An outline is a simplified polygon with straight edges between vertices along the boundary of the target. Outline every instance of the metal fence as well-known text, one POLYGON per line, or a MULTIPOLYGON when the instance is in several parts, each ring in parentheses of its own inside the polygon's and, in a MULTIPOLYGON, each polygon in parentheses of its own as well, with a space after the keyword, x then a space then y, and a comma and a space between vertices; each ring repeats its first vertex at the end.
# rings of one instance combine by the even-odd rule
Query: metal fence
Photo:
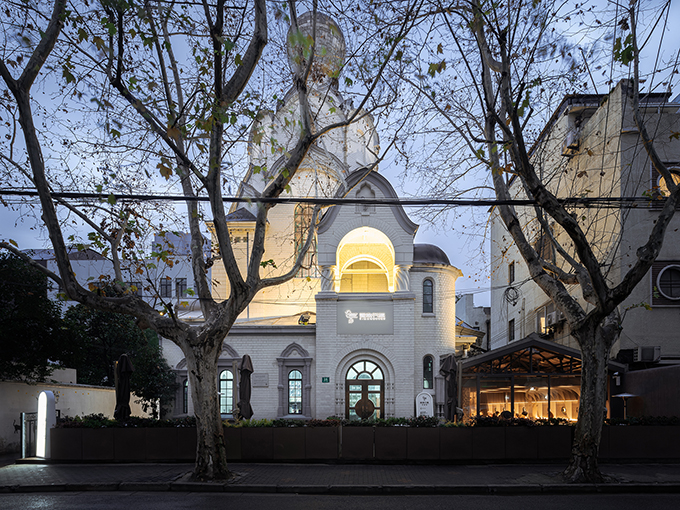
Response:
POLYGON ((36 444, 37 422, 37 412, 29 412, 31 413, 21 412, 21 450, 22 458, 32 457, 36 457, 36 444))

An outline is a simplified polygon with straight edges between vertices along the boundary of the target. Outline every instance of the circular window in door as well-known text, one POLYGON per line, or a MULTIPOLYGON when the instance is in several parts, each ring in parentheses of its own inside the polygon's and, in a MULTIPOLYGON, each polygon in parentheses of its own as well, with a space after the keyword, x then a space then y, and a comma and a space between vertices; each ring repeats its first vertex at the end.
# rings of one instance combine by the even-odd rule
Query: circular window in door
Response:
POLYGON ((384 379, 382 370, 374 363, 370 361, 364 360, 353 364, 348 370, 345 383, 346 387, 346 418, 352 420, 379 418, 383 418, 384 384, 384 379))

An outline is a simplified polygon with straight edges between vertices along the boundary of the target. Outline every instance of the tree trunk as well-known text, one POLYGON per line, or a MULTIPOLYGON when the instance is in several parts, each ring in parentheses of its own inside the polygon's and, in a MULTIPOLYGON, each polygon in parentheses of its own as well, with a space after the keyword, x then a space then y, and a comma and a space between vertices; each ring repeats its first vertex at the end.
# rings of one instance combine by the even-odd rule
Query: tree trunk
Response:
POLYGON ((606 413, 608 363, 611 346, 616 334, 609 328, 599 326, 587 327, 580 331, 571 333, 578 339, 582 356, 581 391, 578 418, 572 447, 570 463, 563 474, 566 480, 571 483, 599 483, 605 481, 598 464, 598 453, 603 423, 606 413))
POLYGON ((219 407, 218 388, 217 360, 221 349, 213 349, 203 341, 201 344, 192 346, 189 352, 185 352, 187 364, 189 381, 196 419, 197 437, 197 449, 193 479, 201 481, 214 480, 226 480, 231 476, 227 466, 226 447, 224 440, 223 427, 219 407))

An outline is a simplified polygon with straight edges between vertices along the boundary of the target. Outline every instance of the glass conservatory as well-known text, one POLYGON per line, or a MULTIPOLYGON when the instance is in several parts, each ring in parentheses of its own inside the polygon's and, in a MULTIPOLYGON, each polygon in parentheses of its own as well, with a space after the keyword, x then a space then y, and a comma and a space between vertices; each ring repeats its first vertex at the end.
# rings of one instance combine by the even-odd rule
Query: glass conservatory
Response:
MULTIPOLYGON (((570 421, 577 420, 579 409, 581 366, 580 351, 543 339, 534 333, 523 339, 508 345, 462 361, 462 371, 459 407, 463 409, 465 419, 475 416, 498 416, 536 419, 561 418, 570 421)), ((610 361, 609 372, 624 372, 625 365, 610 361)))

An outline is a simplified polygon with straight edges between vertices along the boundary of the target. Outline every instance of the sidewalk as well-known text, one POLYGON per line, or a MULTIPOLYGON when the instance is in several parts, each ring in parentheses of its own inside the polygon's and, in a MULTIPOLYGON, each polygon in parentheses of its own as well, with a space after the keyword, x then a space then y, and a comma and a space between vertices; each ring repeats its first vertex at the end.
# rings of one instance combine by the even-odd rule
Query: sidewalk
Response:
POLYGON ((264 493, 347 494, 490 494, 601 493, 680 493, 680 464, 606 464, 601 466, 602 470, 612 481, 606 484, 569 485, 562 482, 559 474, 565 466, 554 464, 454 465, 420 465, 272 464, 230 463, 230 469, 237 475, 229 483, 199 483, 186 481, 193 464, 140 464, 17 464, 0 467, 0 493, 17 492, 94 491, 174 491, 193 492, 206 491, 264 493))

